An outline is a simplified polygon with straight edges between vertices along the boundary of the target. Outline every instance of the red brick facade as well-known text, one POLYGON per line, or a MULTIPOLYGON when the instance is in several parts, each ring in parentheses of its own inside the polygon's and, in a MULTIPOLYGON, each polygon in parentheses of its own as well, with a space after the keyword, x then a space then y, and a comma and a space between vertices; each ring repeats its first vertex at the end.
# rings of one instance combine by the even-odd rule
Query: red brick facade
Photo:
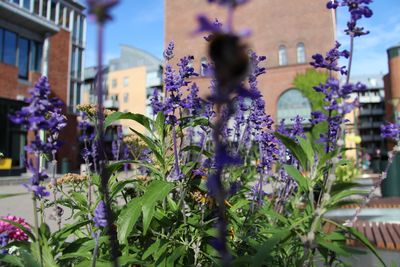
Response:
MULTIPOLYGON (((296 48, 298 43, 303 42, 305 46, 306 63, 310 61, 313 54, 318 53, 324 53, 333 47, 335 38, 335 17, 333 12, 326 9, 326 0, 287 0, 283 1, 277 0, 252 0, 249 4, 239 7, 235 15, 235 31, 251 28, 252 34, 248 41, 249 46, 260 55, 268 56, 267 63, 268 73, 261 78, 259 87, 265 98, 267 107, 267 112, 276 118, 276 106, 279 96, 285 91, 293 87, 292 83, 296 74, 304 72, 310 64, 297 64, 297 55, 296 48), (278 66, 278 49, 280 45, 284 45, 287 51, 288 65, 284 66, 278 66)), ((195 56, 194 68, 199 71, 201 58, 207 56, 206 43, 202 37, 206 34, 198 36, 190 36, 197 26, 196 17, 199 13, 206 14, 211 19, 217 18, 223 23, 226 17, 226 10, 214 5, 210 5, 204 0, 165 0, 165 42, 175 41, 175 61, 184 55, 191 54, 195 56)), ((201 85, 201 92, 203 96, 209 94, 207 83, 200 78, 195 80, 201 85)))
MULTIPOLYGON (((48 76, 51 87, 52 95, 58 97, 66 104, 68 97, 69 75, 70 47, 70 33, 61 29, 58 33, 50 37, 48 70, 48 76)), ((28 89, 32 87, 40 77, 41 73, 31 72, 29 74, 29 79, 25 81, 18 79, 18 67, 1 63, 0 64, 0 97, 15 100, 19 96, 28 96, 28 89)), ((76 115, 67 115, 68 121, 67 127, 62 132, 60 138, 64 143, 64 145, 58 153, 58 160, 60 161, 64 158, 68 158, 72 169, 78 169, 78 159, 79 147, 77 139, 77 130, 76 115)), ((28 139, 33 136, 28 135, 28 139)), ((66 107, 64 111, 66 114, 66 107)))

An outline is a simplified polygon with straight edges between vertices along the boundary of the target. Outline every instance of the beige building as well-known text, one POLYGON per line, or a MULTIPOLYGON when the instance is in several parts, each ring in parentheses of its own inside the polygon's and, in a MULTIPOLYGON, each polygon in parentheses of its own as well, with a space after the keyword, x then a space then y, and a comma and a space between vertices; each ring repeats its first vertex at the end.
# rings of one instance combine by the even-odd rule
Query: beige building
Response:
MULTIPOLYGON (((109 64, 104 69, 104 86, 106 90, 104 102, 105 107, 111 109, 123 112, 128 112, 137 113, 149 116, 152 115, 149 103, 151 95, 156 88, 162 91, 162 61, 154 56, 142 50, 122 44, 121 48, 120 57, 110 60, 109 64)), ((93 83, 96 73, 96 69, 92 67, 85 70, 85 88, 82 99, 86 103, 96 103, 96 98, 93 83)), ((131 121, 121 121, 125 134, 130 133, 129 126, 137 129, 142 130, 144 129, 131 121)))

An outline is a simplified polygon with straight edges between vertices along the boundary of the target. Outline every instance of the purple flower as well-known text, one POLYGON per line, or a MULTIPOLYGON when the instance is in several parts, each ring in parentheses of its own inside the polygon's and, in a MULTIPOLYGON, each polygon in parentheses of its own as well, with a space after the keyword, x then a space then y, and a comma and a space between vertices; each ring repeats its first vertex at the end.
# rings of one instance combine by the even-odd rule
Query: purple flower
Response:
POLYGON ((385 125, 381 125, 381 136, 384 138, 389 138, 393 139, 397 141, 400 141, 400 126, 396 124, 390 123, 389 123, 385 125))
POLYGON ((101 200, 96 207, 94 211, 94 214, 93 221, 96 227, 101 228, 106 227, 107 225, 105 206, 105 202, 102 200, 101 200))
POLYGON ((28 189, 28 191, 33 192, 36 197, 39 198, 48 197, 50 194, 50 192, 46 191, 46 187, 38 185, 24 184, 22 185, 28 189))
POLYGON ((165 49, 163 53, 164 59, 168 61, 169 60, 171 60, 174 56, 174 51, 173 53, 174 47, 174 43, 172 40, 168 45, 166 49, 165 49))
POLYGON ((330 50, 327 52, 325 57, 324 57, 320 54, 316 54, 312 56, 313 61, 310 64, 315 68, 322 68, 338 72, 338 71, 345 75, 346 71, 345 67, 339 67, 338 65, 338 61, 341 57, 345 58, 349 58, 350 54, 349 55, 349 51, 345 50, 340 51, 339 49, 341 45, 340 43, 336 41, 335 47, 330 50))
POLYGON ((107 21, 112 19, 111 15, 109 13, 111 8, 119 3, 119 0, 87 0, 87 4, 89 8, 88 10, 88 14, 95 17, 97 21, 98 22, 102 24, 106 22, 107 21))

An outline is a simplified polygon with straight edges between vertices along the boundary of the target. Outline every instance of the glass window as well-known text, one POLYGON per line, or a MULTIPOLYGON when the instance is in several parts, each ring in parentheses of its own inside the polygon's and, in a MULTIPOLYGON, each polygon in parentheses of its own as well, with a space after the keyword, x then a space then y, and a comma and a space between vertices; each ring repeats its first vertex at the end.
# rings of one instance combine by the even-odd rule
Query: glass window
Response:
POLYGON ((12 2, 19 5, 19 0, 12 0, 12 2))
POLYGON ((40 72, 42 60, 42 44, 38 42, 32 41, 30 43, 30 70, 40 72))
POLYGON ((124 87, 127 87, 129 84, 129 77, 124 77, 123 80, 124 87))
POLYGON ((81 79, 82 62, 82 51, 83 53, 82 49, 78 49, 77 67, 77 71, 78 79, 81 79))
POLYGON ((117 87, 117 81, 118 80, 114 79, 112 81, 112 86, 113 88, 117 87))
POLYGON ((42 3, 42 15, 43 17, 47 17, 47 0, 43 0, 42 3))
POLYGON ((75 105, 77 105, 81 103, 81 84, 78 83, 76 86, 76 96, 75 105))
POLYGON ((65 23, 65 27, 69 29, 70 25, 70 11, 67 7, 66 12, 66 14, 65 19, 66 19, 65 23))
POLYGON ((80 16, 79 31, 79 43, 82 44, 83 44, 83 33, 84 21, 84 17, 82 16, 80 16))
POLYGON ((75 51, 78 49, 74 48, 72 49, 71 62, 71 75, 72 77, 76 77, 76 56, 77 52, 75 51))
POLYGON ((24 79, 28 79, 29 67, 29 42, 27 39, 23 38, 19 38, 18 43, 18 77, 24 79))
POLYGON ((279 48, 279 65, 286 65, 288 64, 287 57, 286 47, 283 45, 282 44, 279 48))
POLYGON ((304 97, 300 91, 296 89, 290 89, 286 91, 279 97, 277 105, 277 121, 280 122, 283 118, 285 121, 285 123, 289 125, 293 123, 292 119, 298 115, 305 119, 304 122, 307 123, 311 117, 311 107, 308 98, 304 97))
POLYGON ((74 99, 75 93, 74 95, 75 87, 75 83, 71 82, 70 81, 69 100, 69 104, 70 106, 74 106, 74 99))
POLYGON ((65 7, 64 5, 60 4, 59 11, 59 16, 57 24, 61 26, 63 26, 64 21, 64 17, 65 7))
POLYGON ((55 1, 51 1, 50 14, 50 19, 55 22, 57 22, 56 19, 56 8, 57 6, 55 1))
POLYGON ((73 42, 77 42, 78 36, 78 30, 79 16, 77 15, 74 16, 73 25, 73 29, 72 36, 73 42))
POLYGON ((31 2, 30 0, 23 0, 23 7, 29 10, 30 10, 31 2))
POLYGON ((4 39, 3 58, 3 62, 7 64, 14 65, 16 64, 16 53, 17 37, 15 33, 8 31, 4 31, 4 39))
POLYGON ((297 62, 300 63, 305 63, 305 48, 304 43, 300 42, 302 43, 298 43, 297 48, 297 62))
POLYGON ((123 98, 124 103, 127 103, 129 100, 129 93, 124 93, 123 98))
POLYGON ((33 9, 35 14, 39 15, 40 7, 40 0, 34 0, 34 9, 33 9))
POLYGON ((0 28, 0 62, 2 61, 2 57, 3 45, 3 31, 4 33, 3 29, 0 28))

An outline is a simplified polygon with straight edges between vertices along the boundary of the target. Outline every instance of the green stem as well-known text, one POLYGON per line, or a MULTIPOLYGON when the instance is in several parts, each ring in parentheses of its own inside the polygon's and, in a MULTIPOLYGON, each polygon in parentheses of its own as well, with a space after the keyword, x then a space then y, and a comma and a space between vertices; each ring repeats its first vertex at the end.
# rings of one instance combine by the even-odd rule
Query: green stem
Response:
POLYGON ((34 220, 34 226, 37 238, 37 240, 36 244, 37 244, 40 257, 40 263, 41 267, 43 267, 43 259, 41 243, 40 239, 41 240, 39 228, 39 221, 37 211, 37 202, 36 197, 34 193, 32 193, 33 210, 34 220))

